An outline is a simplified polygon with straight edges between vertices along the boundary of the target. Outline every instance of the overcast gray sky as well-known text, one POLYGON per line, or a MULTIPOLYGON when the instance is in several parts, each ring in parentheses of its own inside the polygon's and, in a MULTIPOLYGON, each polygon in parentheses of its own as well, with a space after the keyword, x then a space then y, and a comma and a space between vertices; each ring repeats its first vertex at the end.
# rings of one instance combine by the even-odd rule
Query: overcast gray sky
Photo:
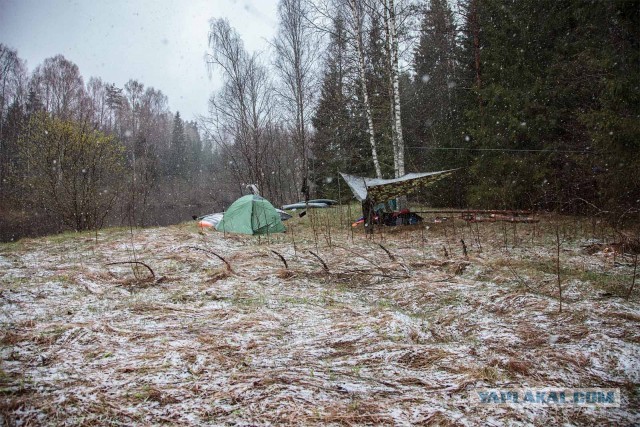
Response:
POLYGON ((226 17, 241 34, 247 49, 264 51, 268 48, 267 40, 273 39, 277 24, 276 16, 277 0, 0 0, 0 42, 17 50, 20 57, 26 60, 30 72, 46 58, 60 53, 78 65, 86 83, 91 76, 101 77, 105 81, 121 87, 131 78, 137 79, 146 86, 152 86, 166 94, 172 111, 180 111, 184 119, 194 119, 196 114, 206 114, 208 96, 219 84, 215 78, 209 79, 203 57, 207 49, 208 22, 210 18, 226 17))

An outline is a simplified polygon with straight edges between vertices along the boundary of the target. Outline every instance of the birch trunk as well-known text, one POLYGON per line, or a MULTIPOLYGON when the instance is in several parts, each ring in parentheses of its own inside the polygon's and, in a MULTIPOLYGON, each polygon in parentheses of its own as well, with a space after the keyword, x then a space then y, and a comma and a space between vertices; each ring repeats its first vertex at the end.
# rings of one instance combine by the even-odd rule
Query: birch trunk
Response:
MULTIPOLYGON (((399 88, 399 68, 398 47, 396 21, 395 7, 394 0, 385 0, 385 15, 386 25, 388 31, 389 72, 392 86, 393 118, 392 132, 393 134, 392 140, 394 157, 394 173, 396 178, 405 175, 405 160, 401 116, 401 108, 399 88)), ((407 206, 406 197, 402 196, 397 199, 398 209, 401 210, 407 206)))
POLYGON ((362 34, 362 26, 360 14, 356 0, 349 0, 349 4, 352 12, 355 23, 356 40, 358 57, 359 70, 364 107, 368 127, 370 144, 372 152, 372 156, 377 178, 382 178, 382 175, 377 153, 375 138, 372 115, 367 90, 365 68, 363 47, 362 34))
POLYGON ((388 6, 389 45, 390 59, 390 74, 392 82, 393 106, 394 154, 398 158, 393 161, 397 165, 396 174, 396 178, 405 175, 404 147, 401 118, 401 108, 399 89, 399 68, 398 47, 395 9, 394 0, 388 0, 387 4, 388 6))
POLYGON ((395 113, 394 102, 395 104, 395 92, 393 74, 392 69, 393 71, 393 46, 391 32, 390 28, 389 9, 387 0, 383 0, 384 24, 385 34, 386 38, 385 49, 387 65, 388 83, 389 99, 391 107, 389 111, 390 112, 391 126, 391 138, 394 166, 394 177, 398 178, 398 158, 399 160, 398 152, 397 135, 395 113))

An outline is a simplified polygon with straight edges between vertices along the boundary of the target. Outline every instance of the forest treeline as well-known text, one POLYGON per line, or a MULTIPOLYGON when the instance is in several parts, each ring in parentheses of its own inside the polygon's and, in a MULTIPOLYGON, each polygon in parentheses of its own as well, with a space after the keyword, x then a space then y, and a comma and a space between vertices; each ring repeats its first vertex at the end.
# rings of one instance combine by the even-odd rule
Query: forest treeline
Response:
POLYGON ((247 52, 237 31, 224 19, 211 19, 206 65, 222 85, 210 98, 209 112, 190 122, 169 110, 167 97, 159 90, 130 79, 122 88, 93 76, 86 81, 73 61, 60 55, 47 59, 30 72, 16 50, 0 44, 0 231, 2 239, 73 229, 96 229, 108 224, 140 226, 173 223, 227 206, 253 183, 275 204, 296 201, 306 196, 348 199, 349 195, 337 172, 389 178, 412 172, 462 168, 418 197, 420 201, 436 206, 487 208, 519 208, 602 215, 617 223, 638 219, 640 197, 640 3, 636 1, 536 0, 506 1, 500 0, 279 0, 278 31, 267 52, 247 52))
POLYGON ((0 180, 0 209, 2 238, 6 240, 23 236, 63 231, 97 229, 107 224, 122 225, 142 225, 177 221, 175 215, 187 216, 191 204, 196 212, 206 196, 205 178, 211 171, 213 150, 203 142, 195 122, 184 122, 178 113, 169 112, 167 98, 162 92, 132 79, 121 88, 93 76, 85 83, 76 64, 60 55, 47 59, 29 74, 16 51, 2 45, 0 55, 2 70, 0 180))

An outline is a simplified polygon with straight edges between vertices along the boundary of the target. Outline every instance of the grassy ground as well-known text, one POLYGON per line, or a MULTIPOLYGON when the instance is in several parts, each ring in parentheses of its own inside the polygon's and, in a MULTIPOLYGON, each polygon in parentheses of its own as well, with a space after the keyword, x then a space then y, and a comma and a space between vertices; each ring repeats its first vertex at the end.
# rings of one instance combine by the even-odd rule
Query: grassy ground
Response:
POLYGON ((0 424, 45 425, 269 424, 338 425, 533 425, 640 424, 640 288, 625 299, 633 278, 634 258, 614 252, 608 243, 620 237, 595 221, 545 217, 537 224, 465 223, 460 220, 384 229, 370 238, 349 226, 356 209, 326 210, 288 221, 288 233, 260 238, 199 232, 193 224, 130 231, 122 229, 30 239, 0 246, 0 424), (623 401, 620 408, 596 408, 482 405, 471 402, 472 391, 484 387, 619 387, 623 401), (558 290, 558 242, 562 310, 558 290), (153 274, 141 264, 107 264, 134 261, 149 265, 153 274))

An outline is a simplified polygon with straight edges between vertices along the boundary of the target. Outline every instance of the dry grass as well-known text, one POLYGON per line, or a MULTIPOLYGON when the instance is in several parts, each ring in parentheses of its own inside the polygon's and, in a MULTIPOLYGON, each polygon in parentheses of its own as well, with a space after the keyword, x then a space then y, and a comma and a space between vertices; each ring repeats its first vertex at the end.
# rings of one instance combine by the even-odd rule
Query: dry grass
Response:
POLYGON ((631 322, 640 323, 640 315, 636 313, 626 312, 610 312, 609 315, 613 317, 619 318, 630 321, 631 322))
POLYGON ((436 362, 452 355, 451 354, 439 348, 435 348, 433 349, 409 350, 397 359, 397 362, 414 369, 418 369, 430 367, 436 362))
POLYGON ((550 233, 539 225, 521 225, 506 232, 494 224, 480 224, 477 230, 462 224, 438 224, 430 228, 390 229, 372 236, 337 228, 324 211, 315 221, 315 231, 303 219, 291 224, 294 232, 259 240, 246 236, 198 233, 194 227, 182 226, 134 231, 133 240, 126 230, 100 231, 97 241, 82 234, 28 240, 0 248, 0 356, 0 424, 47 425, 203 425, 479 425, 491 418, 497 424, 518 420, 523 424, 550 425, 559 423, 638 424, 640 401, 632 385, 640 382, 637 367, 640 362, 640 309, 637 295, 628 300, 602 293, 610 283, 625 284, 633 267, 613 264, 601 251, 586 256, 582 237, 563 241, 563 271, 567 298, 561 317, 549 270, 553 260, 550 233), (567 411, 561 416, 552 408, 496 408, 469 404, 468 391, 476 387, 526 385, 548 386, 595 386, 623 388, 622 409, 567 411), (157 280, 145 280, 145 273, 123 265, 105 266, 107 262, 130 261, 135 248, 136 257, 154 269, 157 280), (469 257, 462 257, 459 240, 467 242, 469 257), (230 267, 211 254, 223 256, 230 267))

